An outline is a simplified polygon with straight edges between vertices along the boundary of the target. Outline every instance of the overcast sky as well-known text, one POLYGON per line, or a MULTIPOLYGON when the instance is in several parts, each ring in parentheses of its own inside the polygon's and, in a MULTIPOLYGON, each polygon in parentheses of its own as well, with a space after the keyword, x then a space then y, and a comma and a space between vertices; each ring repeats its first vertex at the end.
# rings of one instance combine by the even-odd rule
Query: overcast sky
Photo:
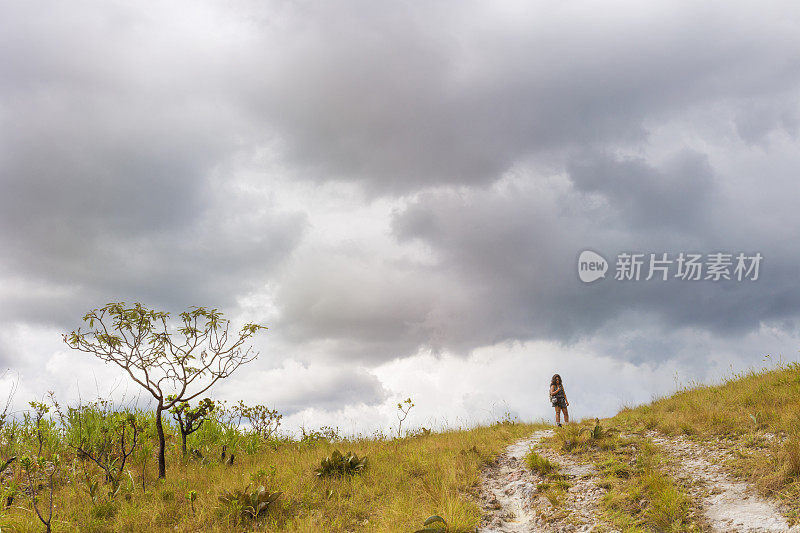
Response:
POLYGON ((551 416, 546 390, 553 372, 562 374, 574 417, 606 416, 692 381, 711 382, 736 371, 763 364, 764 356, 797 360, 800 311, 800 149, 800 6, 795 2, 595 2, 568 0, 527 2, 223 1, 126 2, 110 1, 40 2, 5 1, 0 8, 0 367, 0 397, 18 380, 15 409, 53 389, 64 402, 95 396, 138 393, 120 372, 63 345, 60 335, 77 327, 84 312, 112 301, 138 302, 175 313, 193 305, 218 307, 236 322, 257 321, 270 328, 258 338, 259 360, 215 389, 214 397, 269 405, 285 413, 286 428, 336 426, 347 432, 386 430, 395 423, 395 403, 410 396, 417 404, 407 424, 445 426, 487 421, 509 412, 526 420, 551 416), (762 254, 758 279, 706 280, 614 279, 617 256, 626 253, 762 254), (609 262, 606 278, 583 284, 578 275, 577 257, 583 249, 598 252, 609 262))

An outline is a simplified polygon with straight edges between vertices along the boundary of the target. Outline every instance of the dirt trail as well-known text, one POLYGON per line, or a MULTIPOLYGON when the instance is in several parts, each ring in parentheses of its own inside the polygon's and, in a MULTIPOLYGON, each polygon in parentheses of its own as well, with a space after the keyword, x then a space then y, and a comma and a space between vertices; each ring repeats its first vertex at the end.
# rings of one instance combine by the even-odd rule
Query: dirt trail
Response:
POLYGON ((673 457, 674 476, 684 479, 693 497, 700 503, 705 515, 714 531, 727 532, 800 532, 800 525, 791 527, 783 516, 779 505, 758 495, 754 489, 746 483, 732 479, 715 461, 721 461, 731 457, 731 453, 722 449, 712 449, 693 442, 681 436, 671 437, 653 432, 647 435, 673 457))
MULTIPOLYGON (((484 515, 477 533, 502 533, 615 531, 606 524, 600 524, 597 519, 598 502, 605 490, 597 486, 594 465, 581 464, 568 456, 539 445, 543 438, 552 435, 552 430, 541 430, 511 445, 484 472, 479 501, 484 515), (530 448, 558 465, 570 486, 555 508, 543 493, 537 490, 537 484, 549 481, 542 476, 529 470, 524 463, 524 458, 530 448)), ((671 437, 652 432, 647 435, 671 457, 671 474, 684 482, 694 500, 699 504, 713 532, 771 533, 776 532, 800 533, 800 525, 790 526, 782 514, 779 504, 759 496, 754 488, 743 482, 734 480, 716 463, 730 456, 727 450, 709 448, 680 437, 671 437)))
POLYGON ((522 440, 510 445, 497 461, 486 469, 480 497, 484 514, 479 533, 566 532, 586 532, 595 530, 597 502, 603 491, 596 485, 593 466, 579 464, 568 457, 556 453, 546 448, 537 448, 541 439, 552 434, 552 430, 541 430, 522 440), (544 495, 537 490, 537 484, 546 481, 544 477, 530 471, 524 464, 524 457, 532 446, 541 455, 560 466, 560 472, 566 476, 570 486, 559 505, 555 508, 544 495))

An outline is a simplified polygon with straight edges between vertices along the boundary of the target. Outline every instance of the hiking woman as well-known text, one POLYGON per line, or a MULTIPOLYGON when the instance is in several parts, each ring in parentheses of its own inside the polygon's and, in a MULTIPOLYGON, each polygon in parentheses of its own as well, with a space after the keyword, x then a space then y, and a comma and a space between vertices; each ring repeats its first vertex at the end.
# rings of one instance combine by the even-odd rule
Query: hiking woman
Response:
POLYGON ((551 403, 555 409, 556 421, 558 426, 561 427, 560 415, 563 410, 565 424, 569 422, 569 416, 567 408, 569 404, 564 391, 562 380, 559 374, 555 374, 551 379, 550 394, 551 403))

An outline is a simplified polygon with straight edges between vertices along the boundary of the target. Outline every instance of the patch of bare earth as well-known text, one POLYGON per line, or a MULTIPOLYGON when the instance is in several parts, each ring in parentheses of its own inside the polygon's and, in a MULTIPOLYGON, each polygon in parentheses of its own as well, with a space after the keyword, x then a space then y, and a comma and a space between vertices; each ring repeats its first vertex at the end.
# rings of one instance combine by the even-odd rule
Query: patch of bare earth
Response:
POLYGON ((597 486, 594 466, 582 464, 565 455, 561 455, 545 447, 539 447, 540 440, 552 434, 552 430, 541 430, 522 440, 509 446, 503 454, 485 469, 480 494, 480 503, 484 514, 478 533, 563 532, 605 532, 611 530, 598 522, 597 515, 598 503, 605 490, 597 486), (555 499, 555 504, 536 486, 542 483, 553 483, 542 475, 532 472, 525 466, 524 459, 530 448, 557 465, 570 487, 555 499))
POLYGON ((800 532, 800 525, 790 526, 784 517, 779 503, 765 498, 757 494, 753 487, 742 481, 735 480, 724 471, 720 464, 732 457, 731 452, 723 448, 706 446, 693 442, 682 436, 674 437, 652 432, 646 435, 672 458, 670 464, 673 476, 683 480, 694 499, 698 502, 713 531, 728 532, 800 532))

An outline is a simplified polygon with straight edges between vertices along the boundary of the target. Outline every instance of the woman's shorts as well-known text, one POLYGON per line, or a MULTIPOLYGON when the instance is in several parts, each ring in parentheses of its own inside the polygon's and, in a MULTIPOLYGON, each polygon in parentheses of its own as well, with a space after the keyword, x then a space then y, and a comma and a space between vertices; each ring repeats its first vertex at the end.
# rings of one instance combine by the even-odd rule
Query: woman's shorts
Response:
POLYGON ((551 398, 551 403, 553 407, 557 407, 566 408, 567 406, 566 402, 566 398, 562 397, 555 397, 551 398))

